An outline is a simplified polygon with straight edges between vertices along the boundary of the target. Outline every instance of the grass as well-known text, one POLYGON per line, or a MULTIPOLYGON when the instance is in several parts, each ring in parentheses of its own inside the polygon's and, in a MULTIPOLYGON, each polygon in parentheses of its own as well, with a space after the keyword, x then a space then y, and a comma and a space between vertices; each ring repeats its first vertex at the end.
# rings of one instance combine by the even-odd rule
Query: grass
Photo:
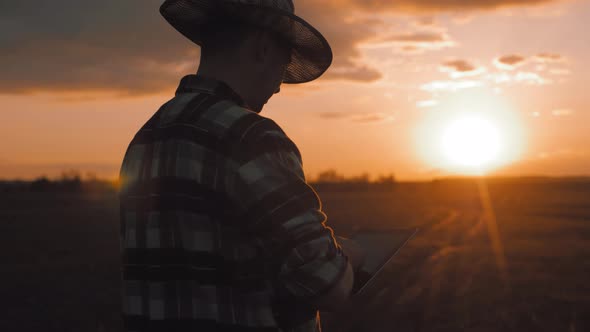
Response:
MULTIPOLYGON (((337 233, 346 235, 356 226, 378 229, 420 227, 421 231, 400 253, 386 273, 373 297, 358 304, 353 315, 328 313, 323 315, 323 325, 326 331, 363 331, 583 331, 590 329, 590 252, 590 183, 583 181, 537 180, 494 180, 487 183, 488 203, 482 204, 481 186, 471 180, 453 180, 428 183, 399 183, 392 191, 328 191, 320 192, 329 223, 337 233), (491 239, 496 228, 501 248, 491 239)), ((120 331, 118 215, 116 195, 33 193, 0 193, 0 233, 3 249, 0 253, 3 303, 0 331, 120 331)))

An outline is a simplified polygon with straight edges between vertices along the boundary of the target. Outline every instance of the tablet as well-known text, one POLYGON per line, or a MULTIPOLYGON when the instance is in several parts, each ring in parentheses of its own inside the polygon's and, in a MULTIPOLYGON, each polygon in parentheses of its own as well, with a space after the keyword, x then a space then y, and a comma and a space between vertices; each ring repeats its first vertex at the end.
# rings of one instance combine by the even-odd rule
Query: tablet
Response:
POLYGON ((355 271, 353 288, 352 289, 352 294, 357 295, 363 292, 375 279, 387 264, 395 255, 417 232, 418 228, 410 229, 380 230, 360 230, 353 234, 350 238, 359 244, 366 254, 365 262, 355 271))

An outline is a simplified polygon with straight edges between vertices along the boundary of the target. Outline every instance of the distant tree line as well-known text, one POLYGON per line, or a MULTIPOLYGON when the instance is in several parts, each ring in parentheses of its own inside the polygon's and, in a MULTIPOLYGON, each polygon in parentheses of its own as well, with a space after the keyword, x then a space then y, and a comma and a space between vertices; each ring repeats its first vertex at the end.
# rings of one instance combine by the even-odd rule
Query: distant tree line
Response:
POLYGON ((396 181, 394 174, 379 175, 373 180, 371 180, 370 175, 366 172, 359 175, 348 177, 343 176, 333 169, 329 169, 318 174, 317 178, 310 181, 316 189, 324 191, 359 191, 390 190, 395 187, 396 181))
POLYGON ((58 192, 81 193, 91 193, 95 192, 99 193, 112 192, 117 192, 117 187, 116 182, 98 178, 94 173, 87 173, 84 177, 78 170, 68 170, 62 172, 58 178, 51 179, 46 176, 40 176, 31 181, 16 180, 12 181, 0 181, 0 192, 21 192, 25 191, 36 192, 58 192))
MULTIPOLYGON (((87 173, 84 177, 78 170, 68 170, 62 172, 58 178, 51 179, 46 176, 41 176, 31 181, 0 181, 0 192, 18 192, 22 191, 43 192, 61 192, 80 193, 103 192, 117 192, 117 181, 100 179, 94 173, 87 173)), ((319 173, 317 177, 311 180, 313 187, 319 190, 338 191, 390 190, 394 188, 396 184, 396 179, 393 174, 379 175, 373 180, 368 173, 363 173, 359 175, 347 177, 339 173, 335 169, 330 169, 319 173)))

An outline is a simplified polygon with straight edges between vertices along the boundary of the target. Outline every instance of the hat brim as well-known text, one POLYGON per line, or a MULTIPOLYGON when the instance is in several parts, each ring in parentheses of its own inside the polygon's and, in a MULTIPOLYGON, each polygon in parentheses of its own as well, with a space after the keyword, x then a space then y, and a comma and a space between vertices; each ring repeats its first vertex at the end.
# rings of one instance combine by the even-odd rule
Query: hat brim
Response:
POLYGON ((267 7, 222 1, 176 0, 166 0, 160 8, 160 13, 176 30, 198 45, 202 45, 202 27, 217 20, 228 19, 241 20, 246 23, 271 30, 283 37, 292 45, 291 61, 287 66, 282 82, 291 84, 309 82, 321 76, 331 65, 333 55, 329 44, 319 31, 301 18, 287 11, 267 7))

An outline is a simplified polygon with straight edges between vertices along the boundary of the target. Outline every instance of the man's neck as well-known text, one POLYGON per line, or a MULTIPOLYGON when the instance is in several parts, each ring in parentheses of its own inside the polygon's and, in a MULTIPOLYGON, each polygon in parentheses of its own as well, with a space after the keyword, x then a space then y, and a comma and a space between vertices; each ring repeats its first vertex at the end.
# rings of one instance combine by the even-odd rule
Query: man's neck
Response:
POLYGON ((196 74, 200 76, 209 78, 217 80, 222 82, 226 84, 236 93, 242 98, 247 105, 252 105, 251 96, 248 92, 251 87, 245 84, 241 78, 248 75, 241 75, 237 74, 236 75, 237 71, 233 71, 229 68, 225 69, 220 69, 208 67, 200 66, 196 74))

